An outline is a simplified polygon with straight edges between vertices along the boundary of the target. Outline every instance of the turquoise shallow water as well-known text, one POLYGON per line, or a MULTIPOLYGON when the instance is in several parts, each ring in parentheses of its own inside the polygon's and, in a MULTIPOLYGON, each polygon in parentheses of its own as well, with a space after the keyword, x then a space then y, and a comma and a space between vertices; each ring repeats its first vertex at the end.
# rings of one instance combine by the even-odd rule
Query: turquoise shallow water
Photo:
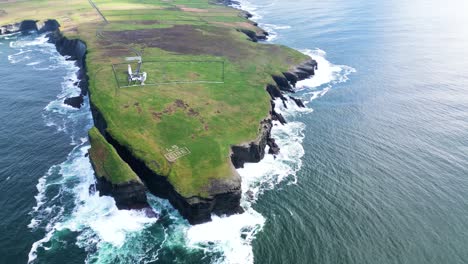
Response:
POLYGON ((252 12, 260 24, 273 33, 270 41, 291 46, 311 55, 319 61, 319 70, 314 79, 301 83, 296 96, 307 101, 308 109, 278 108, 290 121, 286 126, 276 126, 273 132, 283 151, 276 160, 271 157, 239 171, 243 178, 245 214, 226 218, 215 218, 213 223, 191 227, 164 201, 150 195, 151 204, 162 216, 157 222, 138 212, 117 211, 111 198, 90 194, 88 188, 93 182, 92 170, 84 154, 88 147, 85 131, 92 125, 88 105, 78 111, 62 106, 62 97, 79 92, 74 85, 76 68, 57 54, 43 36, 14 36, 0 40, 0 66, 5 77, 0 83, 0 232, 0 263, 102 263, 464 263, 468 262, 468 82, 467 67, 468 19, 463 13, 468 7, 464 1, 380 1, 338 0, 316 1, 252 0, 241 5, 252 12))

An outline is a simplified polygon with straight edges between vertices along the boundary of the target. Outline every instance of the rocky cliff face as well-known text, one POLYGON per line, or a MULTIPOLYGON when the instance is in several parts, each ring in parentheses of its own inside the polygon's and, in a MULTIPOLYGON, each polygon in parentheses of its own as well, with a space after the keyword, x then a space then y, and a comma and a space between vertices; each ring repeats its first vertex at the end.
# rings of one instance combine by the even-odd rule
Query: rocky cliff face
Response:
POLYGON ((104 177, 96 177, 96 188, 99 192, 100 196, 112 196, 116 202, 116 206, 120 209, 137 209, 150 208, 150 207, 147 201, 146 192, 146 187, 140 182, 134 181, 128 182, 121 184, 113 184, 105 179, 104 177))
MULTIPOLYGON (((192 197, 184 197, 180 195, 168 181, 167 177, 157 174, 148 167, 144 162, 133 155, 126 147, 122 145, 104 130, 103 133, 110 144, 113 145, 122 159, 129 164, 132 169, 144 182, 149 191, 157 196, 168 200, 181 214, 185 218, 192 224, 198 224, 212 220, 210 215, 215 214, 219 215, 228 214, 228 215, 242 212, 240 205, 241 194, 240 181, 240 176, 236 174, 228 181, 213 182, 210 188, 209 193, 211 194, 209 198, 200 197, 196 196, 192 197)), ((105 127, 105 121, 101 119, 102 115, 97 114, 94 120, 97 126, 103 128, 105 127)), ((98 113, 98 111, 93 111, 93 113, 98 113)))
POLYGON ((59 28, 60 26, 57 21, 53 20, 47 20, 38 32, 51 32, 46 35, 49 37, 49 41, 57 46, 57 51, 63 56, 67 56, 69 60, 73 60, 79 68, 77 75, 79 80, 78 87, 80 88, 81 92, 79 96, 71 98, 68 98, 63 102, 74 107, 80 108, 83 102, 83 97, 87 95, 88 91, 88 77, 86 73, 86 45, 83 41, 76 39, 68 39, 63 36, 60 32, 59 28))
POLYGON ((267 118, 261 122, 261 126, 260 131, 258 138, 254 141, 246 143, 239 145, 232 146, 232 151, 231 160, 235 168, 243 168, 245 163, 254 163, 258 162, 264 158, 265 154, 265 149, 268 143, 271 139, 272 122, 271 118, 267 118))
MULTIPOLYGON (((271 77, 275 84, 270 84, 265 88, 271 97, 271 107, 270 116, 261 122, 261 126, 258 138, 254 141, 238 145, 232 146, 232 151, 231 158, 233 165, 237 168, 242 168, 245 163, 249 163, 258 162, 264 158, 265 154, 265 147, 269 145, 269 154, 275 155, 279 153, 280 148, 271 137, 271 130, 273 126, 272 121, 275 120, 283 124, 287 123, 285 119, 280 113, 275 112, 275 98, 281 98, 286 107, 286 98, 285 93, 289 93, 294 92, 294 88, 297 82, 313 76, 317 67, 317 62, 311 59, 283 74, 283 76, 275 75, 271 77)), ((300 99, 289 96, 299 107, 306 107, 300 99)))
POLYGON ((23 22, 17 23, 1 26, 0 27, 0 35, 2 35, 16 33, 20 32, 25 34, 30 32, 33 31, 38 31, 36 21, 32 20, 24 20, 23 22))

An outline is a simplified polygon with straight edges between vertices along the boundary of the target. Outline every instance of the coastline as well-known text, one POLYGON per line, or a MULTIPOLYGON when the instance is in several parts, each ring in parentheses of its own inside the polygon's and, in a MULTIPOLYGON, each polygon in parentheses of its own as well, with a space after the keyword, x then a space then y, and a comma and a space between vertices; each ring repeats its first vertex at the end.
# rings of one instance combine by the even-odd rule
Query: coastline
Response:
MULTIPOLYGON (((142 162, 136 158, 106 132, 107 125, 103 116, 90 98, 90 104, 95 126, 120 155, 143 180, 152 193, 169 200, 173 206, 179 210, 184 217, 188 219, 190 223, 195 224, 203 223, 211 220, 211 214, 224 215, 236 214, 243 211, 240 206, 241 194, 242 194, 240 178, 234 168, 243 168, 245 163, 255 163, 261 161, 266 156, 265 149, 269 145, 269 154, 276 155, 281 149, 271 137, 271 130, 273 126, 273 121, 278 121, 283 124, 287 123, 285 118, 275 110, 275 99, 280 98, 286 107, 286 94, 294 91, 295 83, 314 75, 318 63, 311 59, 308 61, 295 67, 281 75, 273 75, 271 83, 264 88, 271 98, 271 109, 268 117, 261 122, 257 139, 246 143, 232 146, 231 153, 232 170, 238 180, 234 181, 229 185, 222 184, 217 187, 220 191, 215 191, 216 195, 211 199, 200 197, 184 197, 178 194, 164 176, 157 175, 142 162)), ((50 41, 54 44, 61 55, 68 56, 70 60, 75 59, 79 69, 78 76, 81 93, 78 97, 68 98, 63 102, 79 108, 88 92, 88 78, 86 72, 86 45, 83 41, 75 39, 69 40, 60 33, 58 21, 54 20, 48 20, 38 29, 35 21, 26 20, 9 28, 16 28, 20 32, 36 31, 41 33, 46 32, 53 32, 48 34, 50 41)), ((127 204, 124 208, 132 208, 127 198, 121 197, 120 186, 114 186, 110 192, 108 187, 102 193, 111 194, 122 204, 127 204)), ((252 36, 250 32, 243 32, 253 41, 264 39, 267 34, 263 29, 263 35, 252 36)), ((139 193, 134 195, 141 197, 145 189, 140 186, 134 186, 139 193)), ((242 12, 246 18, 253 17, 249 12, 242 12)), ((294 100, 299 107, 304 106, 300 100, 294 100)), ((224 1, 224 4, 233 5, 236 1, 224 1)), ((108 186, 106 183, 99 186, 108 186)))

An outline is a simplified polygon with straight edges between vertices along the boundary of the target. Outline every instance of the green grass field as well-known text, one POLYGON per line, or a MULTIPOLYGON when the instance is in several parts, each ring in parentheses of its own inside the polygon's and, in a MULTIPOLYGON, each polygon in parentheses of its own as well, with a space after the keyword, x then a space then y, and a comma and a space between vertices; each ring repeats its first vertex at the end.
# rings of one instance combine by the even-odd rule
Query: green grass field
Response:
MULTIPOLYGON (((102 0, 94 1, 109 22, 107 25, 86 0, 59 1, 55 0, 0 2, 0 9, 5 10, 7 14, 0 16, 0 25, 25 19, 56 19, 62 24, 62 30, 67 37, 83 39, 88 45, 87 63, 90 80, 90 98, 106 119, 108 126, 108 133, 158 174, 166 176, 178 192, 185 197, 197 196, 210 197, 210 185, 215 181, 228 179, 233 176, 230 154, 230 146, 254 140, 257 136, 260 122, 269 115, 270 99, 265 89, 266 84, 273 82, 271 75, 280 73, 308 59, 304 54, 283 46, 254 43, 236 29, 260 30, 240 15, 238 10, 214 4, 209 0, 188 1, 178 0, 132 0, 128 1, 102 0), (126 57, 136 56, 135 50, 142 54, 144 63, 141 69, 149 73, 147 83, 152 85, 118 88, 126 83, 126 57), (172 146, 185 147, 191 152, 171 163, 164 156, 172 146), (157 61, 186 61, 177 63, 162 63, 157 61), (194 63, 198 61, 214 61, 218 63, 194 63)), ((108 171, 109 177, 121 178, 121 173, 116 169, 115 175, 108 171)), ((96 141, 92 141, 93 149, 96 141)))
MULTIPOLYGON (((170 61, 160 60, 158 61, 146 61, 142 63, 141 70, 143 72, 147 72, 148 77, 144 85, 163 85, 177 83, 193 84, 194 83, 224 83, 224 61, 170 61)), ((113 68, 118 88, 122 88, 129 85, 127 78, 127 65, 131 65, 134 72, 137 67, 137 62, 129 62, 127 63, 117 64, 113 65, 113 68)))

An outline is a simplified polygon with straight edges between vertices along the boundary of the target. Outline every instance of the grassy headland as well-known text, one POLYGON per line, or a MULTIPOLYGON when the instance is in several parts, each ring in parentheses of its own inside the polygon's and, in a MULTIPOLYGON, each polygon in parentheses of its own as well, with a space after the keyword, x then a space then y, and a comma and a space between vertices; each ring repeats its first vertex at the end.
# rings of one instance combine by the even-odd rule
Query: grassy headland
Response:
POLYGON ((116 151, 113 146, 110 145, 96 128, 92 128, 89 132, 89 136, 92 147, 89 152, 92 161, 96 176, 105 178, 109 182, 116 185, 134 181, 139 183, 140 181, 139 177, 133 171, 128 164, 123 161, 116 151))
MULTIPOLYGON (((107 21, 103 19, 87 0, 36 0, 32 1, 0 1, 0 25, 31 19, 38 20, 55 19, 62 25, 61 31, 68 38, 79 38, 87 44, 87 68, 89 79, 90 100, 103 116, 107 124, 107 133, 157 174, 165 177, 182 197, 210 197, 211 184, 233 177, 233 169, 230 158, 231 146, 254 140, 258 135, 260 122, 268 116, 270 109, 270 98, 265 89, 266 85, 273 82, 271 76, 286 71, 310 58, 285 46, 259 44, 251 41, 240 29, 262 32, 259 28, 242 16, 240 11, 217 4, 209 0, 99 0, 93 1, 107 21), (142 70, 149 73, 148 85, 122 88, 120 83, 125 82, 127 58, 139 55, 143 58, 142 70), (165 155, 172 146, 186 148, 191 152, 171 163, 165 155)), ((125 175, 132 175, 125 165, 117 165, 122 161, 114 150, 94 128, 90 133, 93 149, 106 152, 105 175, 115 181, 121 181, 125 175), (115 168, 111 172, 106 168, 115 168)))

